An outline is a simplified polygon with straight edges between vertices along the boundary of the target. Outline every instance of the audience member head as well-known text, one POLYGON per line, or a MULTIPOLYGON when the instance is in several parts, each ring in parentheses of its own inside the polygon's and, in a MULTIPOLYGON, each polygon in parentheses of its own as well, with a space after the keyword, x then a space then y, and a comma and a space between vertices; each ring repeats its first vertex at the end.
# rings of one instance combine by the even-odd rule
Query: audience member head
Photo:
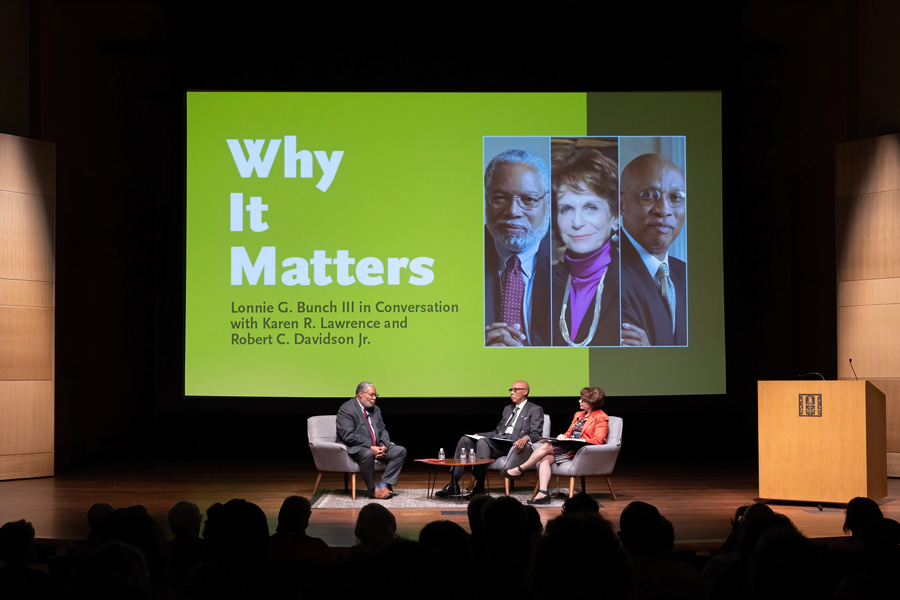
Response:
POLYGON ((892 564, 896 566, 900 561, 900 523, 892 519, 886 518, 880 518, 872 521, 863 527, 861 534, 863 546, 863 550, 868 563, 892 564))
POLYGON ((492 500, 484 506, 482 513, 484 525, 485 540, 490 550, 509 547, 522 548, 527 538, 527 514, 522 503, 514 497, 508 496, 501 496, 492 500))
POLYGON ((90 529, 92 535, 97 535, 105 520, 114 513, 114 509, 109 503, 95 503, 88 509, 87 517, 90 529))
POLYGON ((883 518, 882 512, 876 502, 866 497, 854 497, 848 504, 846 511, 843 529, 844 533, 848 534, 852 532, 852 536, 859 536, 865 526, 869 523, 877 520, 883 518))
POLYGON ((186 501, 181 501, 174 505, 170 510, 168 514, 168 524, 172 532, 175 536, 198 537, 200 532, 202 520, 201 514, 196 504, 186 501))
POLYGON ((304 532, 308 527, 311 514, 311 505, 309 500, 304 497, 294 495, 285 498, 278 514, 278 523, 276 531, 280 533, 297 533, 304 532))
POLYGON ((746 512, 750 507, 752 505, 744 505, 737 508, 734 517, 731 519, 732 533, 735 537, 736 536, 742 521, 746 512))
POLYGON ((148 567, 141 552, 138 548, 119 541, 109 541, 101 545, 89 553, 74 570, 69 582, 69 594, 65 597, 118 600, 126 598, 147 598, 149 584, 148 567))
POLYGON ((739 527, 739 551, 742 559, 746 561, 751 557, 762 534, 769 529, 780 526, 784 526, 795 529, 791 521, 786 516, 776 513, 765 504, 753 504, 745 511, 739 527))
POLYGON ((670 552, 674 543, 672 526, 665 518, 661 516, 657 508, 647 503, 636 501, 629 504, 621 513, 619 537, 624 547, 632 554, 636 556, 658 555, 670 552))
POLYGON ((599 513, 599 504, 588 494, 582 491, 569 498, 564 501, 562 509, 562 514, 574 514, 582 512, 595 513, 599 513))
POLYGON ((25 566, 31 561, 35 540, 35 531, 31 523, 22 519, 17 521, 9 522, 0 527, 0 561, 5 561, 11 564, 25 566))
POLYGON ((419 536, 419 544, 422 548, 432 552, 436 555, 458 557, 462 555, 469 556, 470 552, 469 536, 461 526, 449 520, 438 520, 426 524, 422 529, 419 536))
POLYGON ((801 534, 785 519, 782 523, 771 526, 760 533, 756 546, 750 558, 748 571, 750 586, 755 598, 782 599, 811 598, 822 598, 832 596, 824 590, 826 579, 821 571, 820 562, 813 544, 801 534))
POLYGON ((217 502, 206 509, 206 519, 203 528, 203 536, 206 541, 213 541, 217 537, 219 533, 216 529, 221 519, 220 520, 224 506, 222 503, 217 502))
POLYGON ((164 566, 167 560, 167 548, 162 530, 158 524, 147 512, 146 508, 140 505, 117 509, 106 520, 99 538, 101 542, 119 541, 137 548, 141 551, 151 572, 164 566))
POLYGON ((467 513, 469 525, 473 538, 478 539, 482 539, 484 535, 484 528, 483 511, 485 506, 494 499, 488 494, 478 494, 471 498, 467 507, 467 513))
POLYGON ((396 541, 396 518, 389 510, 380 504, 371 503, 366 505, 361 509, 356 523, 355 534, 361 546, 368 548, 386 548, 396 541))
POLYGON ((530 538, 539 538, 543 531, 543 526, 540 515, 536 507, 531 505, 523 505, 526 513, 526 535, 530 538))
POLYGON ((585 562, 577 563, 576 568, 588 568, 592 581, 602 582, 603 599, 632 598, 633 579, 629 564, 610 523, 598 513, 584 513, 564 514, 547 523, 545 533, 536 550, 532 575, 533 591, 537 597, 557 595, 559 583, 559 571, 544 566, 558 563, 562 557, 577 557, 585 562))
POLYGON ((245 564, 258 563, 265 558, 268 546, 269 533, 266 516, 258 506, 243 499, 233 499, 222 505, 217 503, 208 509, 205 537, 214 556, 221 562, 240 562, 245 564))

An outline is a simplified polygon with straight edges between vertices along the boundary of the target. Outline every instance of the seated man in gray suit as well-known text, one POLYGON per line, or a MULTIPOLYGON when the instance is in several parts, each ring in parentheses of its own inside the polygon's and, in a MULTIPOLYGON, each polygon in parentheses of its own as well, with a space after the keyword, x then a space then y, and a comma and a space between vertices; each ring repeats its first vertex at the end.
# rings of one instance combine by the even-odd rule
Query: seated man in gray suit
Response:
POLYGON ((371 383, 364 381, 357 386, 356 397, 345 402, 339 409, 336 420, 337 440, 348 447, 349 454, 359 465, 361 475, 365 481, 369 498, 388 499, 393 495, 392 486, 396 484, 407 453, 405 448, 391 442, 383 421, 379 407, 375 406, 377 395, 376 387, 371 383), (376 487, 374 475, 374 465, 376 459, 386 464, 380 483, 376 487))
MULTIPOLYGON (((516 381, 509 390, 512 403, 505 407, 500 420, 494 430, 477 434, 480 438, 476 440, 466 435, 459 439, 454 457, 458 457, 464 447, 467 453, 474 447, 477 458, 498 458, 507 454, 511 444, 499 441, 490 438, 500 438, 511 441, 516 453, 515 460, 506 468, 511 468, 525 462, 532 453, 531 444, 542 437, 544 419, 543 408, 527 400, 531 389, 526 381, 516 381)), ((451 482, 435 494, 441 497, 461 495, 458 482, 464 471, 464 466, 454 466, 451 472, 451 482)), ((475 485, 470 497, 485 492, 484 482, 487 469, 486 465, 472 466, 475 485)))

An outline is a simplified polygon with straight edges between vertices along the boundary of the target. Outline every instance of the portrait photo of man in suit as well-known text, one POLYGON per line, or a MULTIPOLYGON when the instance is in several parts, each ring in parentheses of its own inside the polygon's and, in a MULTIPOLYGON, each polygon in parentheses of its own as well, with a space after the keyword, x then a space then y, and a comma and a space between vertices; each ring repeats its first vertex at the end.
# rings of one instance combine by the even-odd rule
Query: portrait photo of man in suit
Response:
POLYGON ((508 149, 494 156, 486 167, 484 176, 485 216, 484 248, 485 256, 485 346, 493 347, 530 346, 546 346, 551 344, 550 301, 551 290, 550 265, 551 256, 549 228, 550 222, 550 172, 545 160, 528 150, 508 149))
POLYGON ((381 415, 380 408, 376 406, 377 390, 372 383, 364 381, 358 384, 355 397, 342 404, 336 416, 336 431, 338 441, 346 445, 351 458, 359 464, 361 475, 367 486, 368 498, 387 499, 393 495, 393 488, 396 484, 407 453, 406 449, 392 442, 381 415), (385 463, 385 469, 379 484, 375 483, 375 460, 385 463))
POLYGON ((670 255, 670 248, 684 227, 686 212, 686 188, 684 175, 674 161, 661 153, 645 153, 631 160, 622 170, 620 189, 620 208, 624 233, 621 237, 621 313, 623 346, 679 346, 687 344, 687 287, 686 262, 670 255))
MULTIPOLYGON (((531 444, 541 438, 543 431, 544 413, 542 408, 529 400, 530 386, 526 381, 515 381, 509 390, 511 403, 505 406, 500 419, 494 430, 475 434, 477 439, 467 435, 460 437, 453 457, 458 457, 463 448, 467 453, 474 447, 477 459, 496 458, 507 455, 512 447, 516 452, 508 468, 518 465, 526 461, 532 452, 531 444)), ((456 466, 451 469, 451 481, 441 490, 435 493, 438 497, 460 496, 459 480, 463 475, 464 467, 456 466)), ((486 465, 472 466, 472 471, 475 482, 470 497, 485 492, 486 465)))

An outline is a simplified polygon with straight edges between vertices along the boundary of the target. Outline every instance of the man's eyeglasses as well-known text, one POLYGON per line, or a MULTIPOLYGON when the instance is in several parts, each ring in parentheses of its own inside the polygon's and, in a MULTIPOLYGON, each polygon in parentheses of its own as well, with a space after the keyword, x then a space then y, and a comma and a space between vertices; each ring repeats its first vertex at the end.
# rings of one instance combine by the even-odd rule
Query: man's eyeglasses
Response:
POLYGON ((660 198, 665 198, 671 206, 682 206, 686 201, 686 193, 680 190, 675 190, 665 191, 655 188, 650 188, 636 192, 624 191, 621 193, 637 196, 642 205, 653 205, 659 202, 660 198))
POLYGON ((543 199, 547 196, 547 192, 537 197, 525 194, 522 195, 503 192, 493 192, 487 195, 487 203, 494 208, 501 208, 507 206, 511 201, 515 201, 521 209, 528 211, 533 210, 539 207, 543 199))
POLYGON ((514 392, 523 391, 527 391, 528 388, 509 388, 509 390, 507 391, 514 392))

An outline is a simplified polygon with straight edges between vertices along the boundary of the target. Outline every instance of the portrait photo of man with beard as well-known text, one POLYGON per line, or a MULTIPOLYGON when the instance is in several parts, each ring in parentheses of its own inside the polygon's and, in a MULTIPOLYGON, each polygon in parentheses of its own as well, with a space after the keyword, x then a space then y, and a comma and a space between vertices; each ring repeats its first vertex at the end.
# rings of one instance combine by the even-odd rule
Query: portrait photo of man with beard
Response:
MULTIPOLYGON (((521 138, 532 150, 511 147, 492 156, 485 169, 484 178, 485 219, 484 243, 485 263, 485 347, 551 346, 551 250, 549 230, 550 220, 550 171, 546 160, 533 151, 546 140, 546 152, 549 157, 549 138, 521 138)), ((512 144, 516 138, 506 138, 512 144)))

